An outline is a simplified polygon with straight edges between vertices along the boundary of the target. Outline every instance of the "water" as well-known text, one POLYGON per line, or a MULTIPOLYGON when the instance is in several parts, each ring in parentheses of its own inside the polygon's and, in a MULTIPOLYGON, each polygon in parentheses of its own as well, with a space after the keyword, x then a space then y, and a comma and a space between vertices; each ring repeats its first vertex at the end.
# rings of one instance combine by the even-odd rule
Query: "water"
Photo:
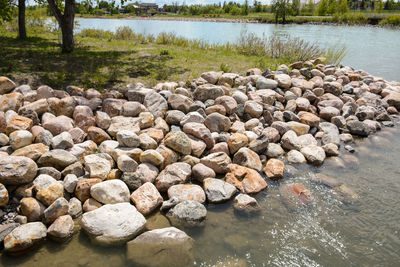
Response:
MULTIPOLYGON (((400 148, 400 135, 397 124, 396 128, 386 128, 368 139, 358 139, 353 145, 357 152, 352 154, 342 150, 341 157, 357 156, 358 161, 348 160, 345 168, 338 168, 328 161, 321 167, 313 167, 306 165, 298 166, 298 174, 291 178, 286 177, 279 182, 268 181, 269 188, 255 196, 262 208, 260 215, 248 217, 238 216, 232 209, 233 200, 223 204, 207 205, 208 213, 205 228, 184 230, 195 239, 194 252, 197 266, 212 266, 218 263, 237 262, 251 266, 398 266, 400 261, 400 201, 399 197, 400 191, 398 156, 400 148), (359 196, 359 203, 350 205, 343 204, 335 198, 333 193, 326 187, 311 183, 310 176, 316 172, 327 174, 350 186, 359 196), (312 195, 312 204, 306 207, 300 207, 294 211, 289 211, 282 202, 278 190, 280 183, 300 183, 308 187, 312 195)), ((77 233, 71 242, 62 245, 48 241, 37 251, 17 258, 1 255, 0 265, 39 266, 126 266, 125 247, 109 248, 102 248, 91 245, 88 237, 83 233, 77 233)), ((148 229, 160 228, 169 226, 168 220, 159 212, 148 218, 148 229)))
POLYGON ((91 19, 79 18, 77 20, 80 25, 77 31, 86 28, 94 28, 114 31, 118 26, 128 26, 138 33, 143 33, 156 35, 162 32, 174 32, 180 36, 191 39, 202 39, 214 43, 223 43, 236 41, 242 30, 255 33, 259 36, 270 36, 276 34, 289 34, 294 37, 299 37, 307 41, 313 42, 317 42, 323 47, 330 47, 343 44, 347 47, 348 51, 342 63, 358 69, 362 69, 371 73, 372 75, 381 77, 390 81, 400 81, 400 30, 371 27, 357 26, 302 25, 249 24, 235 23, 208 22, 172 21, 133 20, 121 19, 91 19))

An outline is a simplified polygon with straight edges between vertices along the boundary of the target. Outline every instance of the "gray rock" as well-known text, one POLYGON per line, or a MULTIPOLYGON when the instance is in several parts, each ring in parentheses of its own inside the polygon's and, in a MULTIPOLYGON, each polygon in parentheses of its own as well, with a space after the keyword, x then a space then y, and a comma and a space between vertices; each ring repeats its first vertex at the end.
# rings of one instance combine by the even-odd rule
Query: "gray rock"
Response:
POLYGON ((68 213, 73 219, 77 218, 82 215, 82 204, 80 200, 74 197, 69 200, 69 204, 68 213))
POLYGON ((56 149, 49 151, 44 154, 39 158, 38 163, 42 165, 42 166, 46 166, 53 167, 59 170, 61 170, 77 161, 77 158, 69 152, 64 150, 59 149, 56 149))
POLYGON ((235 210, 241 212, 252 213, 260 211, 261 208, 256 199, 246 194, 240 193, 240 194, 236 196, 234 202, 234 206, 233 206, 235 210))
POLYGON ((10 233, 17 227, 19 226, 19 223, 9 223, 5 224, 1 224, 0 227, 0 242, 3 242, 6 236, 10 233))
POLYGON ((200 162, 206 166, 212 169, 215 173, 220 174, 224 174, 229 171, 228 170, 228 165, 232 162, 230 158, 226 153, 222 152, 215 152, 217 153, 212 153, 208 155, 205 157, 201 158, 200 162))
POLYGON ((142 214, 138 212, 134 206, 128 203, 119 203, 117 204, 108 204, 89 212, 83 214, 81 222, 82 229, 89 235, 93 243, 100 245, 106 246, 121 245, 132 239, 145 229, 146 220, 142 214))
POLYGON ((44 210, 44 222, 48 224, 53 222, 54 221, 59 217, 68 213, 69 205, 68 201, 65 198, 61 197, 57 199, 48 207, 48 208, 44 210))
POLYGON ((296 150, 292 150, 287 153, 287 159, 289 163, 294 164, 299 164, 306 163, 306 159, 302 153, 296 150))
POLYGON ((46 227, 43 223, 39 222, 31 222, 17 227, 10 233, 6 237, 4 241, 4 251, 11 254, 20 254, 25 252, 29 249, 36 246, 41 244, 41 242, 45 239, 47 235, 47 231, 46 227))
POLYGON ((169 227, 145 232, 133 240, 127 243, 127 259, 129 263, 133 265, 154 266, 188 266, 192 265, 194 261, 193 248, 194 241, 184 232, 174 227, 169 227))
POLYGON ((278 87, 278 82, 274 80, 265 78, 265 77, 260 76, 257 81, 256 84, 257 89, 274 89, 278 87))
POLYGON ((118 157, 117 164, 118 168, 123 172, 135 172, 138 166, 137 162, 133 159, 127 155, 122 155, 118 157))
POLYGON ((223 181, 223 180, 211 178, 206 178, 203 182, 204 189, 207 197, 207 200, 212 203, 218 203, 226 201, 230 199, 236 194, 237 190, 234 186, 228 183, 223 181))
POLYGON ((305 157, 309 163, 316 165, 321 165, 325 159, 326 156, 325 153, 324 149, 318 146, 314 145, 311 145, 304 147, 300 150, 301 152, 305 157))
POLYGON ((120 145, 120 146, 127 147, 138 147, 140 143, 140 139, 139 138, 135 133, 128 130, 122 130, 118 132, 117 131, 116 138, 117 140, 120 145))
POLYGON ((74 144, 74 142, 70 133, 68 132, 65 132, 53 137, 51 142, 53 149, 65 149, 72 148, 74 144))
POLYGON ((200 203, 196 201, 191 200, 187 200, 178 204, 167 212, 167 215, 169 217, 173 224, 184 226, 191 227, 203 226, 205 224, 205 220, 207 213, 206 207, 200 203))
POLYGON ((363 137, 368 137, 366 136, 370 135, 371 131, 370 127, 366 124, 362 122, 353 120, 347 122, 347 127, 349 130, 351 134, 356 135, 363 137))
POLYGON ((72 236, 74 232, 74 223, 71 216, 69 215, 65 215, 57 218, 50 226, 47 230, 47 235, 52 239, 58 242, 64 242, 70 239, 72 236))
POLYGON ((18 156, 2 156, 0 159, 0 183, 7 185, 16 185, 28 183, 32 181, 35 177, 38 169, 36 163, 32 160, 26 157, 18 156))
POLYGON ((191 167, 189 164, 181 162, 176 162, 178 163, 173 163, 169 165, 162 171, 160 173, 157 177, 155 181, 155 184, 157 188, 160 192, 164 192, 168 190, 169 187, 176 184, 181 184, 185 183, 190 176, 191 174, 191 167))
POLYGON ((78 179, 76 175, 73 174, 69 174, 65 176, 63 182, 64 190, 68 192, 69 193, 73 193, 78 182, 78 179))
MULTIPOLYGON (((86 170, 89 172, 90 178, 99 178, 103 180, 107 178, 108 175, 111 170, 112 166, 110 162, 110 159, 107 159, 103 157, 99 154, 92 154, 84 157, 84 162, 86 170)), ((107 155, 109 154, 104 154, 107 155)))
POLYGON ((164 117, 165 112, 168 110, 168 105, 167 100, 158 93, 154 92, 145 95, 145 97, 143 103, 153 115, 155 118, 160 117, 164 117))

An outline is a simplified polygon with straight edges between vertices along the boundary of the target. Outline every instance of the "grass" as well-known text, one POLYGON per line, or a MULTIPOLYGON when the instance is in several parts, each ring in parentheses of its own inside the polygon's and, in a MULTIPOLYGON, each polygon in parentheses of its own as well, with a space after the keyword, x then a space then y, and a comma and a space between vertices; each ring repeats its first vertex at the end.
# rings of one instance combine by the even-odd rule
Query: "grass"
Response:
POLYGON ((290 36, 266 38, 243 32, 241 38, 236 42, 223 45, 210 44, 202 40, 189 40, 170 33, 163 33, 157 36, 138 34, 127 27, 118 28, 115 33, 109 31, 90 29, 83 30, 75 36, 76 50, 71 54, 61 54, 59 49, 60 45, 60 32, 42 29, 42 31, 28 32, 28 36, 33 36, 24 41, 16 39, 18 33, 3 25, 0 29, 0 74, 7 76, 21 84, 26 83, 35 86, 45 84, 57 89, 63 89, 68 85, 75 85, 87 88, 94 88, 100 91, 120 87, 133 82, 142 82, 150 86, 162 81, 182 81, 186 82, 198 77, 203 72, 213 70, 220 70, 239 73, 254 67, 274 69, 281 64, 289 64, 295 61, 315 58, 321 56, 325 56, 333 63, 338 63, 345 52, 338 49, 324 50, 315 45, 290 36))

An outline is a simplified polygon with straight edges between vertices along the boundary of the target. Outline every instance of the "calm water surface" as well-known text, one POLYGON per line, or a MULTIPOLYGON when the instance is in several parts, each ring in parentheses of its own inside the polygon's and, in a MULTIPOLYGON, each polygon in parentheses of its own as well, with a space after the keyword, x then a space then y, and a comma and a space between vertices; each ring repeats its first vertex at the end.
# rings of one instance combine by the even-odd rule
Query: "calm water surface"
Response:
POLYGON ((348 52, 342 63, 360 69, 370 72, 372 75, 382 77, 390 81, 400 81, 400 30, 376 28, 377 27, 341 26, 315 25, 285 25, 263 24, 252 24, 209 22, 171 21, 134 20, 118 19, 92 19, 78 18, 79 27, 77 31, 86 28, 93 28, 113 31, 120 26, 128 26, 138 33, 143 33, 156 35, 162 32, 174 32, 179 35, 191 39, 202 39, 214 43, 223 43, 236 41, 242 30, 253 32, 260 36, 264 35, 269 36, 276 34, 289 34, 294 37, 298 37, 311 42, 317 42, 324 47, 330 47, 343 44, 347 47, 348 52))
MULTIPOLYGON (((399 266, 400 260, 400 168, 398 162, 398 151, 400 151, 400 134, 398 128, 386 129, 368 139, 358 139, 353 145, 357 152, 351 155, 358 157, 358 163, 353 160, 347 161, 345 168, 335 167, 327 161, 322 167, 316 168, 305 165, 298 167, 298 174, 291 178, 287 177, 278 183, 269 182, 269 188, 256 196, 262 208, 261 212, 258 216, 246 217, 236 215, 232 207, 233 201, 219 205, 207 205, 208 213, 205 227, 200 229, 183 229, 196 240, 194 250, 196 261, 195 266, 212 266, 218 263, 225 263, 227 267, 233 262, 242 263, 238 266, 399 266), (346 205, 337 200, 331 191, 325 187, 311 183, 310 178, 316 171, 330 175, 347 184, 359 195, 360 200, 357 205, 346 205), (289 211, 282 203, 278 188, 280 183, 302 183, 311 190, 313 203, 306 207, 300 207, 295 211, 289 211)), ((11 258, 3 254, 0 261, 3 266, 19 265, 27 266, 125 266, 125 248, 101 248, 91 245, 87 236, 81 233, 75 235, 71 242, 61 245, 49 241, 37 251, 19 258, 11 258)), ((168 220, 162 214, 158 213, 147 219, 149 229, 169 226, 168 220)), ((345 158, 352 154, 341 150, 341 157, 345 158)))
MULTIPOLYGON (((195 266, 212 266, 219 263, 223 266, 232 266, 233 261, 242 266, 400 266, 400 168, 398 156, 400 149, 400 124, 394 128, 387 128, 367 139, 358 139, 353 145, 357 151, 354 155, 342 150, 341 157, 356 156, 359 161, 347 160, 343 168, 335 166, 328 159, 322 167, 317 168, 306 165, 298 166, 298 173, 293 177, 287 177, 278 183, 269 182, 269 188, 256 196, 262 208, 261 212, 258 216, 245 217, 235 214, 232 207, 233 201, 224 204, 207 206, 208 211, 206 225, 200 229, 183 229, 196 240, 194 250, 196 261, 195 266), (311 183, 309 178, 317 171, 334 177, 350 186, 360 196, 358 205, 346 205, 337 200, 331 191, 325 187, 311 183), (312 204, 294 211, 288 211, 282 203, 278 188, 280 183, 301 183, 310 189, 313 200, 312 204)), ((399 73, 400 64, 399 39, 399 32, 372 28, 295 25, 283 26, 253 24, 245 26, 239 24, 219 23, 202 24, 195 22, 179 22, 179 28, 174 28, 174 22, 110 20, 80 20, 82 27, 97 27, 111 30, 120 25, 130 25, 138 32, 156 33, 169 30, 174 30, 187 37, 200 38, 221 42, 234 40, 242 27, 247 27, 259 33, 287 32, 323 43, 328 43, 332 40, 345 41, 355 53, 349 53, 346 62, 385 77, 394 79, 399 73)), ((69 243, 61 245, 50 241, 33 253, 17 258, 0 255, 0 266, 126 266, 125 247, 109 248, 102 248, 91 245, 88 237, 82 233, 77 233, 69 243)), ((148 227, 152 229, 170 226, 168 220, 162 214, 158 213, 148 219, 148 227)))

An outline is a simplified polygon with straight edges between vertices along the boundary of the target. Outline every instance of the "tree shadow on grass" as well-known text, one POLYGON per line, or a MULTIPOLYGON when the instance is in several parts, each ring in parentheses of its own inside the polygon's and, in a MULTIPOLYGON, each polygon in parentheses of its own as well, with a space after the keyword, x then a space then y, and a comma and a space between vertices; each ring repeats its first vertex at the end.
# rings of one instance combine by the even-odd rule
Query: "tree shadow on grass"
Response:
POLYGON ((165 63, 173 58, 168 55, 146 55, 137 57, 132 60, 132 64, 127 70, 128 75, 132 78, 143 77, 147 77, 149 76, 157 80, 165 80, 169 77, 174 74, 182 74, 188 71, 189 69, 178 66, 171 67, 165 63))
POLYGON ((59 47, 58 40, 36 37, 32 37, 23 41, 8 37, 0 37, 0 74, 10 77, 19 84, 29 84, 32 86, 38 86, 44 84, 48 85, 56 89, 62 89, 71 84, 88 88, 93 88, 102 90, 120 85, 124 82, 124 77, 138 78, 149 76, 158 80, 163 80, 168 78, 172 74, 185 72, 185 69, 178 67, 168 67, 166 63, 172 58, 168 56, 149 55, 141 56, 134 50, 121 51, 105 50, 95 46, 86 46, 78 45, 72 54, 62 54, 59 47))

